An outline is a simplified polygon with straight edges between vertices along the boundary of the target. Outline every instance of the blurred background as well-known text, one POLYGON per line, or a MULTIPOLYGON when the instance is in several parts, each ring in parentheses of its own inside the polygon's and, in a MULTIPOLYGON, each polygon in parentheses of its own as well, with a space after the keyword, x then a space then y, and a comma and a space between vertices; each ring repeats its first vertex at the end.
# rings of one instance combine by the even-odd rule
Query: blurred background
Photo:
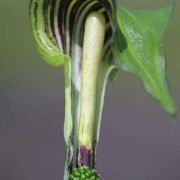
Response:
MULTIPOLYGON (((20 0, 1 0, 0 3, 0 179, 5 180, 59 180, 63 179, 63 175, 65 156, 65 145, 63 137, 64 105, 64 92, 63 69, 54 68, 45 63, 38 54, 35 48, 30 26, 28 15, 28 1, 20 0)), ((99 148, 98 149, 98 168, 102 175, 102 179, 109 180, 115 179, 120 180, 180 180, 180 116, 177 117, 177 122, 174 124, 168 114, 145 92, 140 81, 133 75, 121 71, 115 83, 109 83, 107 88, 99 148)), ((176 8, 171 22, 166 32, 164 41, 166 50, 167 60, 167 70, 168 78, 172 92, 178 108, 180 107, 180 49, 180 25, 179 21, 180 13, 180 1, 176 0, 176 8)), ((167 4, 170 1, 164 0, 120 0, 123 6, 135 9, 146 9, 157 8, 167 4)))

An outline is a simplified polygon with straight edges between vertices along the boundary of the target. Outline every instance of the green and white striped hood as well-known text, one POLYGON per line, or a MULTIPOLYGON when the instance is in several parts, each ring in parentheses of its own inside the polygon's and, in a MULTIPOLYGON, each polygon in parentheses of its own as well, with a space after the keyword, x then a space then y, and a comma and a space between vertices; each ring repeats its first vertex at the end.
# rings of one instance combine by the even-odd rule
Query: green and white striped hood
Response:
POLYGON ((106 19, 106 25, 107 25, 105 38, 104 53, 105 56, 110 53, 111 45, 110 41, 111 41, 112 32, 114 31, 115 19, 115 2, 110 0, 49 0, 31 0, 30 7, 31 22, 33 27, 33 32, 36 42, 38 45, 38 49, 40 53, 47 62, 54 66, 58 66, 62 65, 68 56, 72 59, 80 59, 81 58, 84 28, 84 25, 87 15, 94 11, 101 11, 104 15, 106 19))

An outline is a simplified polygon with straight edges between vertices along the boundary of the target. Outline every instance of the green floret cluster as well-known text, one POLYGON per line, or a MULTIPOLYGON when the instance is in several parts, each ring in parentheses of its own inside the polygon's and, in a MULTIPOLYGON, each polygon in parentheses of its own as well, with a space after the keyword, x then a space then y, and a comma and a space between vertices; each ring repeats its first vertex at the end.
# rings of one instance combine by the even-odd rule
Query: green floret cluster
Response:
POLYGON ((78 168, 75 168, 72 172, 70 176, 70 180, 100 180, 100 176, 95 169, 91 169, 87 167, 82 167, 78 168))

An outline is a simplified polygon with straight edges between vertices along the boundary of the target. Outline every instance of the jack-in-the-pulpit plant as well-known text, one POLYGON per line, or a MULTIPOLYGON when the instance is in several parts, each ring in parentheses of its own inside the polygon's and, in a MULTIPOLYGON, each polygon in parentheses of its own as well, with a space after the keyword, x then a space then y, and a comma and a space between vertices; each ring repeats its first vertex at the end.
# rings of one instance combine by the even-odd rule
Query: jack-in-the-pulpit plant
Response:
POLYGON ((99 142, 99 136, 106 83, 108 79, 113 80, 120 68, 133 73, 137 75, 142 81, 146 90, 174 117, 176 113, 176 109, 169 91, 166 79, 165 68, 165 61, 162 41, 162 37, 174 8, 174 4, 172 3, 158 10, 133 11, 122 7, 118 1, 108 0, 31 0, 30 5, 30 16, 33 33, 36 43, 38 49, 43 58, 50 64, 56 67, 63 65, 64 69, 65 85, 65 111, 64 134, 65 140, 67 147, 67 157, 64 178, 65 180, 74 179, 100 179, 99 173, 95 172, 97 142, 99 142))

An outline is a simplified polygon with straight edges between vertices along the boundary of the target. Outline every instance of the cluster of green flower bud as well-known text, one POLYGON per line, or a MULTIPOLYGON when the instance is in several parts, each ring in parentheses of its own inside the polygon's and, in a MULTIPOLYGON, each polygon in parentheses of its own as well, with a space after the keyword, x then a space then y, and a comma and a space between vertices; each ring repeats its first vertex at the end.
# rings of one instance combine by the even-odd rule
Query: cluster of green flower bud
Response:
POLYGON ((72 172, 70 176, 70 180, 100 180, 100 176, 95 169, 91 169, 87 167, 83 167, 83 166, 79 168, 75 168, 72 172))

